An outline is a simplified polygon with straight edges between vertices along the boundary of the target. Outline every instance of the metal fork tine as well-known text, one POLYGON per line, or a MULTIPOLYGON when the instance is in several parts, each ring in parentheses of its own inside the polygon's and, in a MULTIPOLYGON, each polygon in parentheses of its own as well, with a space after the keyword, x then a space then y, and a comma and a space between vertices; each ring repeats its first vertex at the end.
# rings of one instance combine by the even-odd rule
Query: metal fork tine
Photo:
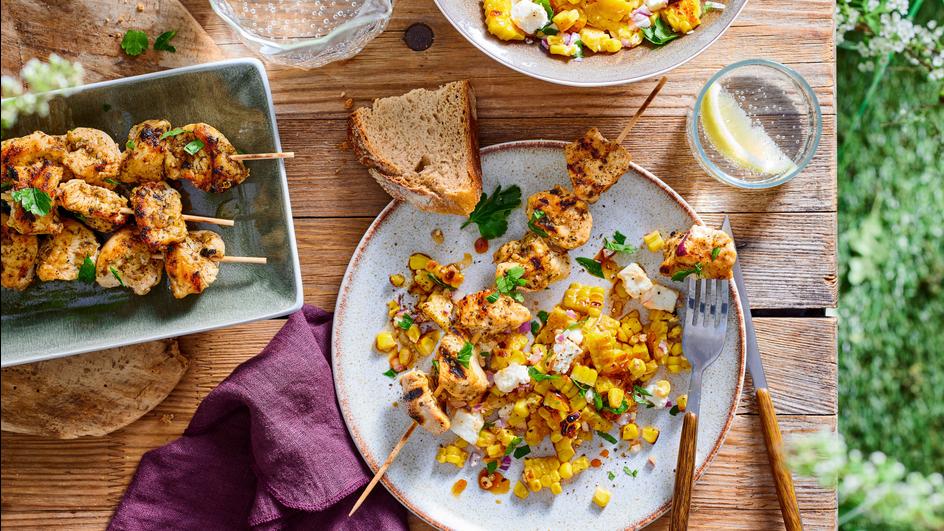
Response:
POLYGON ((697 285, 695 279, 690 277, 688 281, 687 312, 685 320, 687 326, 694 326, 695 322, 696 311, 697 285))
POLYGON ((708 295, 708 284, 705 280, 699 279, 697 283, 699 287, 699 294, 700 298, 699 303, 699 320, 698 324, 701 326, 706 326, 708 315, 706 309, 707 309, 709 300, 708 295))

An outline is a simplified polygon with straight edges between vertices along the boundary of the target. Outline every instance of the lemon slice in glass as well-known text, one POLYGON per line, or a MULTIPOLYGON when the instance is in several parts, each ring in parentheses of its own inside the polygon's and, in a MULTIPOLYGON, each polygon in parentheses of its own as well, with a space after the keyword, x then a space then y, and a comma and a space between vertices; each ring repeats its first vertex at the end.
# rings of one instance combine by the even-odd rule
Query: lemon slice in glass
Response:
POLYGON ((701 111, 702 123, 705 134, 716 150, 733 163, 759 174, 773 176, 784 175, 797 167, 760 125, 755 125, 745 111, 740 107, 735 99, 716 81, 708 88, 703 99, 701 111))

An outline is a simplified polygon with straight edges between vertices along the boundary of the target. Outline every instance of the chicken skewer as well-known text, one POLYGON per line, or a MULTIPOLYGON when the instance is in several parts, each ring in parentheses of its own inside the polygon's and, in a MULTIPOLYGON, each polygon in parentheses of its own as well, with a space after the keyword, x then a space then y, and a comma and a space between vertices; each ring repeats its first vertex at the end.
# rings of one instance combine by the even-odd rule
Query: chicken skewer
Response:
MULTIPOLYGON (((529 198, 527 216, 551 243, 551 248, 557 247, 565 250, 554 253, 548 260, 567 263, 566 268, 569 272, 569 263, 566 259, 566 249, 572 249, 584 244, 589 239, 592 222, 587 204, 596 202, 600 194, 613 185, 628 167, 629 156, 619 144, 624 140, 640 117, 667 81, 663 77, 621 133, 616 145, 622 153, 613 148, 602 152, 606 158, 603 163, 610 163, 609 153, 617 152, 617 156, 611 164, 625 165, 607 186, 586 186, 590 193, 582 198, 575 181, 575 193, 571 194, 559 186, 547 192, 540 192, 529 198), (534 213, 539 210, 546 212, 535 219, 534 213), (548 216, 548 209, 552 215, 548 216)), ((492 305, 482 306, 476 311, 475 300, 484 303, 491 290, 467 295, 458 305, 458 322, 467 331, 484 335, 470 319, 474 315, 487 315, 492 305)), ((353 515, 376 485, 402 449, 419 423, 415 419, 385 460, 350 511, 349 516, 353 515)), ((541 282, 543 286, 532 284, 532 289, 541 289, 551 282, 566 277, 563 265, 547 275, 541 282)), ((526 240, 528 236, 519 243, 518 249, 504 245, 496 254, 510 257, 523 246, 533 248, 536 243, 526 240)), ((588 133, 595 132, 599 139, 606 141, 594 127, 588 133)), ((519 305, 527 314, 525 321, 532 319, 526 307, 519 305)), ((503 275, 501 262, 498 268, 498 274, 503 275)), ((568 152, 568 171, 570 167, 571 156, 568 152)), ((506 268, 515 266, 504 262, 506 268)), ((440 362, 440 371, 445 368, 440 362)), ((509 298, 503 295, 499 300, 509 298)), ((518 304, 510 300, 512 305, 518 304)))

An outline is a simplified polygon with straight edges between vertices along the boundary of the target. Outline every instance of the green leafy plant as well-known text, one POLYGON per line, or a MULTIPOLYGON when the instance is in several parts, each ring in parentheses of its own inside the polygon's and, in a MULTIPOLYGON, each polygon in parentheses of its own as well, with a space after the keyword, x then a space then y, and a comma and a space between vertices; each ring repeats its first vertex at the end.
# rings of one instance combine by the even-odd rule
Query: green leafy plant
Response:
POLYGON ((508 227, 507 220, 509 213, 521 205, 521 190, 517 185, 513 185, 504 191, 500 184, 490 196, 483 192, 478 203, 466 222, 462 224, 462 229, 472 223, 477 224, 481 237, 487 239, 494 239, 504 235, 508 227))

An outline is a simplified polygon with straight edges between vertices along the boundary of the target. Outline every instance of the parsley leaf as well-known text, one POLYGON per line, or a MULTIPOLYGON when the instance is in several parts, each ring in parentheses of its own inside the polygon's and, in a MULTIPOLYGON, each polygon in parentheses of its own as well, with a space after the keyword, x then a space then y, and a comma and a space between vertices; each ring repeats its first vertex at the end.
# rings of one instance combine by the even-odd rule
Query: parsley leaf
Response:
POLYGON ((510 296, 517 302, 521 303, 524 299, 522 294, 517 291, 517 288, 526 284, 526 281, 522 278, 525 272, 524 266, 516 265, 507 270, 504 275, 496 279, 496 286, 498 293, 510 296))
POLYGON ((621 404, 618 408, 613 408, 608 405, 604 405, 603 408, 599 408, 603 411, 609 412, 613 414, 620 415, 624 413, 629 409, 629 405, 628 401, 624 398, 621 404))
POLYGON ((391 368, 382 374, 390 378, 395 378, 398 373, 393 369, 391 368))
POLYGON ((608 433, 601 431, 596 431, 597 435, 607 441, 613 444, 618 444, 619 441, 615 437, 608 433))
POLYGON ((548 312, 544 311, 545 310, 542 310, 538 311, 537 315, 543 325, 546 325, 548 320, 549 315, 548 312))
POLYGON ((123 37, 120 46, 121 48, 127 55, 132 57, 140 55, 146 51, 148 47, 148 38, 145 32, 131 29, 133 30, 128 30, 123 37))
POLYGON ((675 416, 680 412, 678 405, 673 405, 669 412, 670 415, 675 416))
POLYGON ((487 296, 486 299, 489 303, 493 303, 497 302, 500 297, 501 294, 499 292, 495 291, 487 296))
POLYGON ((532 335, 536 335, 540 332, 541 326, 540 322, 536 321, 532 321, 530 325, 532 335))
POLYGON ((615 479, 616 475, 614 472, 610 471, 608 471, 607 474, 608 479, 612 481, 613 480, 615 479))
POLYGON ((573 57, 575 58, 582 59, 584 56, 584 43, 578 38, 573 44, 576 48, 576 52, 573 57))
POLYGON ((627 475, 633 477, 637 477, 638 473, 638 469, 631 469, 627 466, 623 466, 623 472, 627 475))
POLYGON ((582 257, 577 257, 576 260, 587 272, 594 276, 601 278, 605 278, 602 268, 602 264, 599 262, 590 258, 582 257))
POLYGON ((191 155, 195 155, 205 147, 205 143, 198 139, 194 139, 194 140, 190 142, 184 146, 184 150, 191 155))
POLYGON ((505 456, 511 455, 514 450, 522 441, 521 437, 515 436, 510 442, 507 447, 505 451, 505 456))
POLYGON ((559 34, 559 29, 554 25, 553 21, 549 21, 546 25, 539 30, 542 33, 546 36, 551 36, 559 34))
POLYGON ((661 17, 656 17, 654 22, 650 27, 642 29, 644 38, 648 41, 656 46, 661 46, 672 40, 679 37, 681 35, 674 32, 670 26, 663 21, 661 17))
POLYGON ((553 19, 554 15, 554 11, 551 5, 549 0, 534 0, 534 4, 535 3, 543 7, 546 12, 549 19, 553 19))
POLYGON ((432 366, 437 372, 439 369, 439 363, 438 359, 433 359, 432 362, 432 366))
POLYGON ((103 181, 113 186, 120 186, 122 183, 112 178, 104 178, 103 181))
POLYGON ((426 274, 428 278, 434 282, 438 287, 448 290, 454 290, 454 287, 447 284, 443 281, 428 271, 426 274))
POLYGON ((87 256, 80 267, 78 274, 78 280, 89 283, 94 282, 96 277, 96 267, 95 263, 91 258, 87 256))
POLYGON ((395 322, 396 326, 404 330, 409 330, 412 325, 414 321, 413 317, 406 313, 405 313, 400 316, 399 320, 395 322))
POLYGON ((176 48, 169 43, 177 35, 177 30, 172 30, 161 33, 155 40, 153 48, 159 51, 176 52, 176 48))
POLYGON ((594 405, 597 410, 601 410, 603 407, 603 401, 601 395, 598 393, 594 392, 593 395, 594 405))
POLYGON ((543 373, 533 366, 529 366, 528 369, 529 374, 535 382, 540 382, 546 380, 555 380, 560 378, 560 376, 555 374, 549 374, 543 373))
POLYGON ((693 268, 678 271, 672 275, 671 280, 678 282, 684 280, 688 276, 692 274, 699 276, 702 274, 703 267, 700 262, 695 264, 693 268))
POLYGON ((636 252, 637 248, 630 244, 625 244, 626 236, 616 230, 613 235, 613 241, 604 238, 604 248, 619 253, 624 253, 628 254, 636 252))
POLYGON ((112 266, 109 266, 109 269, 112 275, 118 280, 119 284, 121 287, 125 287, 123 280, 120 275, 116 268, 112 266))
POLYGON ((493 473, 497 470, 498 466, 498 462, 497 460, 493 460, 488 462, 487 461, 486 468, 489 474, 493 473))
POLYGON ((126 149, 130 150, 134 150, 136 146, 136 143, 132 140, 128 140, 126 143, 126 149))
POLYGON ((537 222, 546 216, 545 212, 541 210, 535 210, 529 220, 527 224, 528 228, 533 232, 539 236, 546 238, 548 236, 547 232, 540 227, 537 222))
POLYGON ((503 236, 508 228, 507 218, 511 210, 521 206, 521 190, 516 184, 503 191, 500 184, 490 196, 483 192, 478 203, 466 222, 462 224, 462 229, 471 223, 477 224, 481 236, 488 240, 503 236))
POLYGON ((186 132, 183 128, 174 128, 163 133, 159 138, 159 140, 163 140, 167 138, 176 136, 182 134, 186 132))
POLYGON ((721 247, 714 247, 711 252, 711 260, 714 261, 719 256, 722 249, 721 247))
POLYGON ((647 397, 651 397, 652 395, 648 390, 640 386, 636 385, 633 388, 632 397, 636 403, 644 405, 648 408, 652 408, 656 405, 647 397))
POLYGON ((468 369, 470 366, 470 361, 473 354, 473 346, 470 342, 465 342, 457 357, 458 362, 468 369))
POLYGON ((22 208, 36 216, 45 216, 49 214, 52 209, 52 199, 45 191, 35 188, 23 188, 23 189, 12 191, 11 196, 13 200, 20 204, 22 208))
POLYGON ((515 449, 513 453, 515 459, 519 459, 527 455, 531 452, 529 445, 525 444, 515 449))

